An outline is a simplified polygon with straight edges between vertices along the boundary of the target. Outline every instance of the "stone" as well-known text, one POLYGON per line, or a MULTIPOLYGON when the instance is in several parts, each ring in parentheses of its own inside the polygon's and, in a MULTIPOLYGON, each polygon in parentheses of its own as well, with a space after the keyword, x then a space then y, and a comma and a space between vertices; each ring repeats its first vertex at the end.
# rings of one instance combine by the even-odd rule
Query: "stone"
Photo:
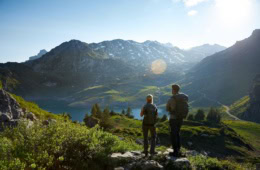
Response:
POLYGON ((210 135, 206 134, 201 134, 202 137, 208 137, 210 135))
POLYGON ((33 121, 37 120, 37 117, 31 112, 30 112, 26 114, 26 118, 32 121, 33 121))
POLYGON ((12 118, 7 114, 0 114, 0 122, 7 122, 11 121, 12 118))
POLYGON ((143 145, 144 144, 143 139, 136 139, 136 141, 135 142, 140 145, 143 145))
POLYGON ((163 166, 161 165, 157 162, 153 160, 149 160, 145 161, 142 165, 142 169, 145 170, 150 170, 151 169, 156 170, 159 169, 157 170, 163 169, 163 166))
POLYGON ((122 167, 118 167, 114 168, 114 170, 124 170, 124 168, 122 167))
POLYGON ((176 169, 192 169, 190 161, 186 158, 180 158, 167 156, 166 159, 168 160, 166 164, 172 163, 176 169))
POLYGON ((188 150, 190 151, 186 151, 185 154, 187 156, 196 156, 200 154, 200 153, 194 150, 188 150))
POLYGON ((49 120, 44 120, 42 123, 42 124, 47 126, 48 125, 53 124, 57 122, 55 119, 47 119, 49 120))

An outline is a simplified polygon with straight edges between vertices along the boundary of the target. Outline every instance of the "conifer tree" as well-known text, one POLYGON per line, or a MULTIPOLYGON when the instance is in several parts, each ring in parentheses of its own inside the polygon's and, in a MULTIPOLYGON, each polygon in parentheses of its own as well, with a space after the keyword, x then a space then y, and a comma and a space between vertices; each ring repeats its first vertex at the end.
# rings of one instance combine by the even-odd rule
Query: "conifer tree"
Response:
POLYGON ((200 109, 199 108, 194 118, 195 120, 199 121, 203 121, 205 119, 205 115, 204 110, 200 109))

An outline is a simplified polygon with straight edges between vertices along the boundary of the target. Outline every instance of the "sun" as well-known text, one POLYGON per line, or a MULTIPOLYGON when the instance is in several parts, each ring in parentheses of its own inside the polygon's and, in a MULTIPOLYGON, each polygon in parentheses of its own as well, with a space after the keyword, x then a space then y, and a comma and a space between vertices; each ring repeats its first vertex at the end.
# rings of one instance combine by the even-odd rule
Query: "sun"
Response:
POLYGON ((218 15, 218 16, 222 23, 227 25, 231 25, 233 26, 242 24, 247 20, 248 20, 250 12, 251 12, 252 0, 216 0, 216 8, 218 15))

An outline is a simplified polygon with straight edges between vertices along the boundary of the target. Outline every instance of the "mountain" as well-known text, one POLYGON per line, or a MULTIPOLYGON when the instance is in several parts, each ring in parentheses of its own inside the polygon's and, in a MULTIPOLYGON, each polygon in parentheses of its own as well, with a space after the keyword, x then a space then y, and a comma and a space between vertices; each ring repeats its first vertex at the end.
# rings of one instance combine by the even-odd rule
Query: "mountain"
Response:
POLYGON ((68 106, 73 107, 89 107, 96 102, 102 105, 110 104, 113 106, 123 107, 128 105, 135 106, 140 106, 143 102, 143 97, 149 93, 156 93, 155 101, 159 104, 163 104, 170 94, 161 87, 166 86, 183 78, 186 71, 190 69, 196 63, 202 58, 206 56, 202 51, 199 58, 194 58, 195 55, 193 51, 188 51, 180 49, 170 44, 163 44, 156 41, 146 41, 141 43, 130 40, 125 40, 117 39, 110 41, 105 41, 98 43, 85 43, 78 40, 72 40, 61 44, 48 52, 38 59, 30 60, 23 63, 12 63, 0 64, 0 78, 2 81, 5 89, 29 100, 35 101, 39 104, 43 103, 47 107, 52 105, 59 107, 59 112, 63 112, 60 109, 68 106), (62 99, 62 107, 57 103, 62 99), (51 98, 52 102, 48 102, 51 98))
POLYGON ((193 54, 193 58, 194 58, 199 61, 205 58, 206 57, 216 53, 222 51, 226 49, 226 47, 216 44, 211 45, 209 44, 205 44, 203 45, 194 47, 188 50, 190 52, 193 54))
POLYGON ((28 60, 33 60, 37 59, 41 57, 48 52, 44 49, 43 50, 39 50, 41 51, 36 55, 28 58, 30 59, 28 60))
POLYGON ((211 104, 220 105, 225 104, 230 105, 235 101, 249 94, 249 91, 253 80, 256 74, 260 72, 260 50, 259 46, 260 40, 260 29, 254 31, 250 37, 245 39, 241 41, 236 42, 233 46, 222 51, 207 57, 201 61, 201 62, 191 69, 183 83, 190 83, 191 84, 185 87, 186 91, 191 94, 192 100, 197 101, 192 104, 199 105, 203 103, 207 105, 211 104))

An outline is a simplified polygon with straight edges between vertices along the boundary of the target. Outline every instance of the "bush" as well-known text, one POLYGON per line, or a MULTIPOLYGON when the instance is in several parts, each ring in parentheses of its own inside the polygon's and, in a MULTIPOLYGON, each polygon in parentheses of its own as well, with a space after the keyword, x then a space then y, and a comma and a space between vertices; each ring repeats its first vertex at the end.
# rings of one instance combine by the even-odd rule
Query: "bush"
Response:
POLYGON ((194 157, 190 157, 189 159, 192 164, 195 168, 195 169, 199 170, 203 170, 207 169, 208 170, 212 169, 217 170, 221 170, 225 169, 228 170, 232 170, 236 169, 237 170, 244 169, 242 166, 237 163, 228 161, 226 160, 221 161, 216 158, 212 158, 203 156, 196 156, 194 157))
POLYGON ((194 115, 190 114, 189 114, 187 118, 187 120, 194 120, 194 115))
POLYGON ((44 126, 40 123, 34 123, 29 129, 26 123, 20 123, 17 128, 7 129, 3 132, 0 133, 0 169, 61 169, 104 169, 104 166, 110 163, 108 155, 114 152, 123 152, 127 150, 140 148, 136 144, 122 141, 117 137, 107 132, 102 131, 98 126, 90 129, 79 124, 75 124, 68 122, 64 122, 58 121, 57 123, 51 124, 48 126, 44 126))
POLYGON ((219 123, 221 120, 221 116, 218 110, 213 108, 211 108, 206 118, 207 120, 208 121, 214 123, 219 123))
POLYGON ((205 119, 205 115, 204 110, 200 109, 199 109, 196 114, 194 118, 196 121, 203 121, 205 119))

